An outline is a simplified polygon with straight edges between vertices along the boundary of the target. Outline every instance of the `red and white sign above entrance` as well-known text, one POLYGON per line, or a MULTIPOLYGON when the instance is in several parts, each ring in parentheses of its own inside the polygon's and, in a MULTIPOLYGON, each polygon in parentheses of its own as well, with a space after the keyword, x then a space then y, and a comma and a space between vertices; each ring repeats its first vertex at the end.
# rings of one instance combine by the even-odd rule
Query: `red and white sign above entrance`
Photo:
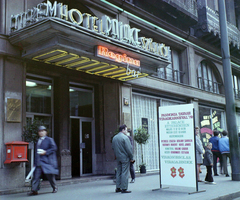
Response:
POLYGON ((97 51, 96 53, 98 57, 100 57, 110 60, 120 63, 124 63, 129 65, 131 66, 138 67, 139 69, 140 65, 140 60, 135 59, 127 56, 127 54, 122 54, 114 52, 103 46, 99 46, 97 47, 97 51))

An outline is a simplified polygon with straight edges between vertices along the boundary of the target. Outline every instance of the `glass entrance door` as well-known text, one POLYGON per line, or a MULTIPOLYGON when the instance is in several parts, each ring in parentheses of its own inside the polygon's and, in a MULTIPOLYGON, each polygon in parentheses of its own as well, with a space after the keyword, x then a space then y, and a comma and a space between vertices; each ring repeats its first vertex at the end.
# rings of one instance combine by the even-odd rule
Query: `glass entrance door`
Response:
POLYGON ((93 130, 92 125, 92 121, 91 119, 71 118, 71 142, 72 162, 72 176, 75 177, 83 176, 85 175, 92 174, 92 136, 93 130))
POLYGON ((81 129, 80 136, 80 158, 81 162, 80 173, 82 175, 87 174, 91 174, 92 172, 92 122, 90 121, 80 120, 80 125, 81 129))

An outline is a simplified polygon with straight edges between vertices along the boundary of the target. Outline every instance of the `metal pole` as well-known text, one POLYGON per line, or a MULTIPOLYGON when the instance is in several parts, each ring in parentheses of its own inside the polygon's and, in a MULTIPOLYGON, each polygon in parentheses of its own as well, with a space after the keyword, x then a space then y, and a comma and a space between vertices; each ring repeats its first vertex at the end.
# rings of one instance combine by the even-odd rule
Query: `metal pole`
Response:
POLYGON ((236 116, 235 105, 235 101, 233 91, 233 85, 232 74, 230 56, 229 47, 229 43, 227 29, 226 13, 225 2, 224 0, 218 0, 219 10, 219 20, 221 36, 221 46, 222 58, 224 77, 225 98, 226 100, 226 114, 228 131, 229 137, 231 162, 232 176, 232 180, 239 181, 240 181, 240 161, 239 146, 237 133, 236 116))

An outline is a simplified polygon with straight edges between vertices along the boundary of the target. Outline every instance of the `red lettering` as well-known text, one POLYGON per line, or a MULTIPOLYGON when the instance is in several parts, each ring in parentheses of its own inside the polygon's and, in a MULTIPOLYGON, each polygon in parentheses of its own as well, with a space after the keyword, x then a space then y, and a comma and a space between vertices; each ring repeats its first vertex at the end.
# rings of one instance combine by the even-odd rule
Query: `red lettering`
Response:
POLYGON ((134 66, 140 67, 140 60, 136 60, 130 57, 129 57, 125 54, 119 54, 109 51, 108 52, 108 48, 102 46, 98 46, 98 49, 97 54, 108 58, 113 59, 117 62, 122 62, 127 63, 131 65, 136 65, 134 66))

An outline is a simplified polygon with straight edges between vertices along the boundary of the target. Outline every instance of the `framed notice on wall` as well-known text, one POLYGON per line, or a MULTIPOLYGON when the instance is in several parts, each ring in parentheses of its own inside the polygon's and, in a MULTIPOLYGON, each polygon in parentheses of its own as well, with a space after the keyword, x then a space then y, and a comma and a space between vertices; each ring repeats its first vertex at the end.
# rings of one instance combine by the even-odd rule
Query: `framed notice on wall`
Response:
POLYGON ((148 134, 148 118, 142 118, 142 128, 144 128, 147 132, 148 134))
POLYGON ((194 135, 194 125, 193 108, 193 104, 185 104, 183 105, 169 106, 163 107, 159 107, 159 114, 160 146, 161 178, 161 184, 190 187, 196 187, 196 173, 194 135))
POLYGON ((21 100, 19 99, 15 99, 9 98, 7 99, 6 112, 6 118, 7 122, 21 122, 21 100))

